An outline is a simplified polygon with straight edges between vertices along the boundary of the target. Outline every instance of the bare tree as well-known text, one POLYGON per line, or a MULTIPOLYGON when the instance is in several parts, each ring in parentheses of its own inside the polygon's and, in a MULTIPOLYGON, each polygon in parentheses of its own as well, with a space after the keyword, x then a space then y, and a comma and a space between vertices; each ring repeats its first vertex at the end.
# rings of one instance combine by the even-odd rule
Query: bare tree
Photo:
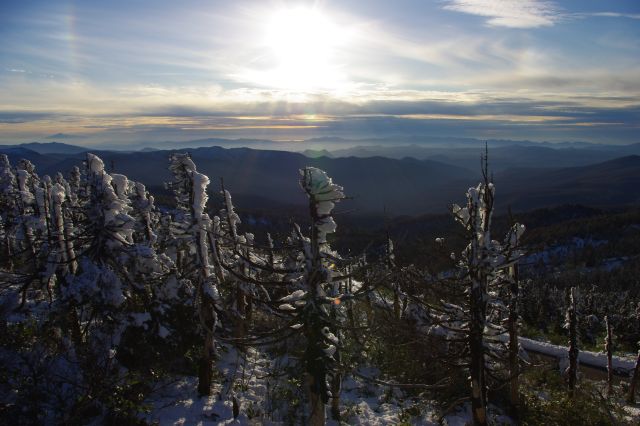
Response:
POLYGON ((567 370, 569 393, 570 397, 574 395, 577 382, 579 349, 578 346, 578 329, 577 306, 577 296, 575 287, 571 287, 569 291, 568 304, 566 315, 566 326, 569 331, 569 347, 568 351, 569 359, 569 365, 567 370))
POLYGON ((627 402, 632 404, 635 403, 635 394, 638 383, 640 379, 640 351, 639 349, 635 365, 629 388, 629 392, 627 398, 627 402))
POLYGON ((606 331, 605 344, 604 346, 607 357, 607 396, 611 396, 613 392, 613 375, 612 354, 613 350, 612 333, 612 328, 608 316, 605 316, 605 323, 606 331))

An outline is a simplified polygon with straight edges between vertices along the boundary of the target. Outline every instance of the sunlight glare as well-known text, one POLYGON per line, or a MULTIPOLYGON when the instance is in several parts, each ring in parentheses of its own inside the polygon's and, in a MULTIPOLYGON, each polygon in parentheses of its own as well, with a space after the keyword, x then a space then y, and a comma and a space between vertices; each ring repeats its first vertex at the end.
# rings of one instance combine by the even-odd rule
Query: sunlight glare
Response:
POLYGON ((337 89, 346 82, 340 65, 335 63, 336 50, 343 46, 346 41, 345 32, 339 28, 324 14, 314 8, 307 8, 300 7, 278 10, 268 21, 265 40, 267 49, 275 56, 276 66, 261 73, 260 78, 264 84, 285 89, 296 90, 337 89))

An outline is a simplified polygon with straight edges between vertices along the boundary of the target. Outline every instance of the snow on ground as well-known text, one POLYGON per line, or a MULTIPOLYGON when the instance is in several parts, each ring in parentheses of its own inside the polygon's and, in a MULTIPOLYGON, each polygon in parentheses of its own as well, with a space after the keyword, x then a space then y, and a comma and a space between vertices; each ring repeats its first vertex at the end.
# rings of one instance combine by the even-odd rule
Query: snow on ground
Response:
MULTIPOLYGON (((520 260, 519 264, 523 271, 527 270, 538 271, 543 264, 545 268, 551 268, 560 266, 570 256, 577 251, 582 250, 588 246, 597 247, 607 244, 608 240, 597 240, 590 238, 581 238, 575 237, 570 240, 561 244, 556 244, 547 246, 542 250, 529 253, 520 260)), ((593 269, 608 268, 614 268, 618 266, 617 264, 610 264, 604 263, 593 269)))
POLYGON ((637 404, 628 404, 623 407, 623 409, 625 413, 625 419, 631 423, 636 422, 635 424, 640 424, 640 406, 637 404))
MULTIPOLYGON (((453 412, 443 417, 442 421, 442 425, 447 426, 469 426, 473 425, 471 405, 469 402, 461 405, 454 409, 453 412)), ((489 424, 494 425, 511 426, 516 424, 511 418, 505 415, 496 407, 492 405, 488 405, 488 414, 489 424)))
POLYGON ((263 379, 272 363, 261 352, 250 349, 245 356, 234 350, 228 350, 222 354, 217 364, 220 373, 225 377, 231 378, 236 385, 234 390, 230 383, 218 383, 214 385, 212 395, 208 397, 199 397, 197 393, 197 377, 185 376, 178 378, 173 382, 151 396, 148 402, 152 405, 151 413, 145 417, 150 424, 156 422, 159 426, 168 425, 225 425, 278 424, 266 422, 263 417, 257 421, 251 419, 260 417, 260 411, 267 396, 266 384, 263 379), (240 406, 239 416, 234 421, 232 400, 235 395, 240 406))
MULTIPOLYGON (((183 377, 166 387, 155 395, 149 401, 152 405, 152 412, 147 415, 145 420, 151 424, 166 425, 206 425, 233 424, 232 405, 231 401, 224 401, 218 400, 218 395, 201 398, 197 396, 197 377, 183 377)), ((246 424, 241 420, 234 424, 246 424)))
MULTIPOLYGON (((220 425, 285 425, 293 422, 287 416, 289 401, 273 401, 270 392, 274 385, 269 383, 268 373, 274 368, 276 362, 263 352, 251 350, 243 358, 234 350, 229 349, 216 364, 223 377, 233 378, 236 386, 231 386, 229 381, 214 385, 212 396, 200 398, 197 394, 197 378, 188 376, 179 377, 162 387, 148 399, 152 411, 144 418, 147 422, 161 426, 176 425, 195 425, 199 426, 220 425), (234 394, 240 406, 240 415, 234 421, 232 398, 234 394), (268 407, 272 407, 267 414, 268 407)), ((401 391, 369 382, 361 377, 348 376, 343 381, 341 396, 341 411, 344 422, 350 425, 393 425, 403 422, 407 422, 412 425, 429 426, 438 424, 432 406, 421 401, 405 397, 401 391)), ((374 378, 380 373, 375 369, 367 368, 358 370, 361 376, 374 378)), ((470 424, 470 417, 463 413, 453 415, 457 420, 456 425, 470 424)), ((338 425, 338 422, 331 420, 329 407, 327 407, 327 425, 338 425)))
MULTIPOLYGON (((404 394, 396 388, 395 389, 370 383, 360 377, 349 377, 344 380, 342 385, 341 402, 344 421, 350 425, 395 425, 405 421, 413 425, 420 425, 429 426, 438 424, 432 407, 418 400, 414 401, 410 398, 405 398, 404 394), (417 414, 411 417, 410 413, 417 414)), ((358 372, 362 377, 376 377, 379 372, 374 368, 361 368, 358 372)), ((337 422, 331 421, 327 425, 337 425, 337 422)))

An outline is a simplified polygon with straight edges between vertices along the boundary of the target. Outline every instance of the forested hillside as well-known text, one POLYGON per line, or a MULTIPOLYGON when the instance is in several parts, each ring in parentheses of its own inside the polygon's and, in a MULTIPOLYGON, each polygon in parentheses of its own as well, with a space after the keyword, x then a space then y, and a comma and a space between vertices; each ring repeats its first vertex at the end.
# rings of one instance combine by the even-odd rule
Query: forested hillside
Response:
MULTIPOLYGON (((165 164, 171 154, 188 152, 201 169, 217 186, 220 178, 224 178, 225 184, 245 208, 275 210, 282 212, 293 209, 306 209, 306 198, 293 176, 299 169, 310 166, 322 169, 350 190, 348 209, 361 215, 384 214, 392 216, 434 214, 443 214, 462 191, 480 178, 480 150, 476 148, 423 148, 434 155, 429 158, 419 159, 411 157, 396 159, 379 156, 359 157, 322 157, 311 158, 296 152, 211 146, 180 150, 159 150, 139 152, 113 151, 95 151, 102 158, 109 173, 118 173, 145 184, 154 195, 171 196, 163 184, 172 177, 165 164)), ((500 188, 500 196, 496 200, 496 212, 502 216, 509 210, 521 212, 564 204, 579 204, 600 208, 611 208, 637 205, 640 200, 640 157, 621 149, 606 151, 594 148, 566 149, 535 146, 509 146, 492 150, 489 164, 493 180, 500 188), (584 161, 566 162, 563 158, 584 158, 584 161)), ((55 146, 25 144, 0 149, 14 163, 27 158, 43 174, 54 175, 59 172, 66 173, 83 160, 86 153, 76 151, 77 147, 66 145, 54 152, 55 146)))
MULTIPOLYGON (((635 394, 640 368, 634 361, 640 321, 637 286, 637 210, 609 213, 580 207, 493 218, 499 195, 484 162, 479 183, 460 192, 448 218, 439 217, 429 232, 409 220, 388 222, 368 245, 356 240, 357 232, 336 226, 335 210, 349 208, 351 194, 319 167, 301 166, 296 182, 307 203, 299 218, 280 218, 274 233, 275 218, 244 224, 223 181, 219 184, 200 172, 194 157, 186 153, 171 153, 165 187, 172 199, 159 204, 143 184, 108 169, 101 157, 89 153, 67 172, 40 176, 31 161, 0 157, 0 421, 9 424, 267 424, 622 424, 638 422, 635 394), (211 191, 217 192, 222 207, 215 210, 209 201, 211 191), (581 368, 580 364, 605 372, 601 376, 581 368), (530 233, 525 228, 527 216, 533 224, 530 233)), ((260 184, 248 175, 246 185, 260 184)))

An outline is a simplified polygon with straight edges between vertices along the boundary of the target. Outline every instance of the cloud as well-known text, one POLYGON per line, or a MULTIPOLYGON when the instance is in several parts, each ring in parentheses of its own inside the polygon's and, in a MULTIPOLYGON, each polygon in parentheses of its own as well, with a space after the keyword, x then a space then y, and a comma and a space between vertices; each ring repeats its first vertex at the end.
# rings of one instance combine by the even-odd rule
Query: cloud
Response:
POLYGON ((626 18, 631 19, 640 20, 640 14, 625 13, 613 12, 595 12, 593 13, 584 13, 576 14, 576 16, 581 17, 600 17, 621 18, 626 18))
POLYGON ((301 102, 257 102, 249 106, 244 103, 189 107, 182 104, 170 104, 102 115, 58 115, 53 117, 46 111, 19 112, 0 111, 0 141, 38 140, 54 132, 81 136, 86 146, 105 143, 126 145, 171 140, 175 141, 214 137, 231 139, 244 138, 263 138, 275 140, 298 140, 321 136, 336 136, 350 138, 414 136, 418 138, 430 136, 495 137, 506 139, 528 139, 549 140, 568 139, 610 143, 636 142, 640 112, 640 95, 611 96, 601 97, 593 95, 530 97, 523 93, 519 95, 481 92, 454 93, 438 92, 386 91, 366 101, 349 101, 320 96, 301 102))
POLYGON ((0 124, 18 124, 32 122, 50 118, 55 117, 55 114, 49 112, 31 111, 4 111, 0 110, 0 124))
POLYGON ((486 21, 489 26, 515 28, 532 28, 548 26, 552 26, 558 22, 567 20, 593 17, 610 18, 619 18, 640 20, 640 13, 625 13, 612 11, 568 13, 560 9, 554 2, 546 0, 520 0, 516 1, 494 0, 445 0, 446 4, 443 9, 484 17, 488 18, 486 21))
POLYGON ((562 18, 560 13, 554 3, 548 1, 532 0, 509 1, 497 0, 450 0, 444 8, 448 10, 486 17, 488 26, 499 26, 513 28, 533 28, 545 26, 552 26, 562 18))

